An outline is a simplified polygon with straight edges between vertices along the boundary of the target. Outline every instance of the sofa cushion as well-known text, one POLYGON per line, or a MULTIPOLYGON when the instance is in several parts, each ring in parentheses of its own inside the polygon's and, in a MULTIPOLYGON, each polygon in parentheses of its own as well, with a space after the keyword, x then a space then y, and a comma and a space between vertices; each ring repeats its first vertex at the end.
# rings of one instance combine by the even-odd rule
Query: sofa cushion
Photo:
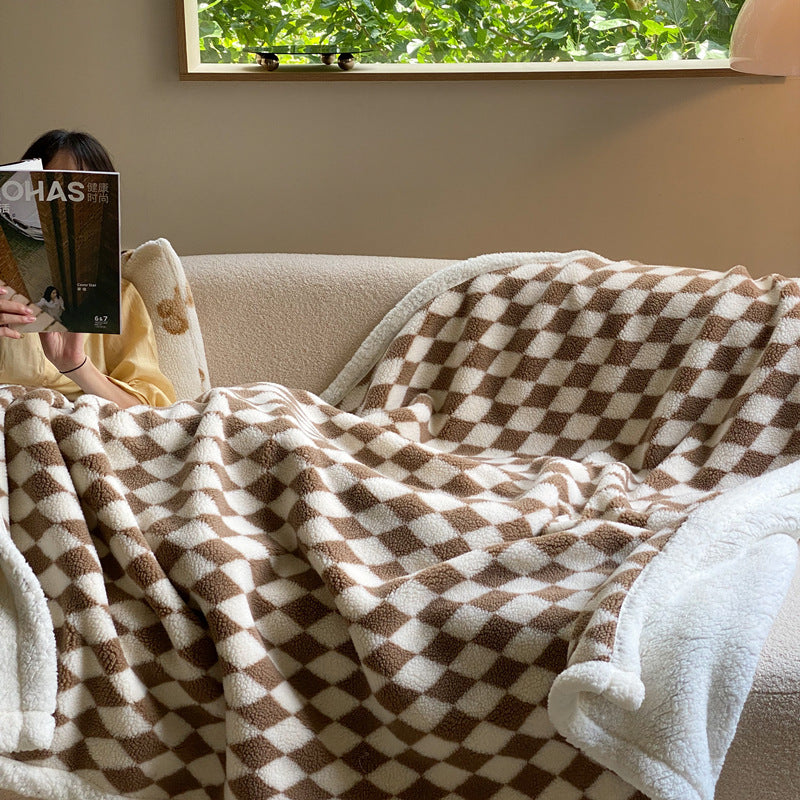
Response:
POLYGON ((181 256, 195 299, 204 338, 212 385, 222 387, 267 380, 320 394, 341 370, 371 330, 400 299, 426 276, 454 262, 446 259, 290 254, 227 254, 181 256), (224 300, 226 312, 219 311, 224 300))
POLYGON ((181 261, 168 241, 162 238, 144 244, 122 255, 122 275, 134 285, 142 297, 153 324, 161 369, 172 382, 178 399, 193 399, 210 387, 203 339, 191 291, 181 261))
POLYGON ((800 755, 797 750, 800 739, 800 628, 797 624, 797 615, 800 608, 800 569, 798 569, 785 601, 762 651, 751 691, 744 706, 734 739, 728 752, 715 795, 716 800, 791 800, 800 797, 800 755))

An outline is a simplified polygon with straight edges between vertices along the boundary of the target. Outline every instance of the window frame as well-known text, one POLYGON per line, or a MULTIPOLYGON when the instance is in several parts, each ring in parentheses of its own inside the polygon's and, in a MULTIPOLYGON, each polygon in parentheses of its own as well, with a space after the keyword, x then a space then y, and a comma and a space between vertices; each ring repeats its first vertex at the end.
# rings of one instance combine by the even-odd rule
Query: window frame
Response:
POLYGON ((255 80, 280 81, 404 81, 479 80, 604 79, 676 77, 742 77, 741 73, 731 70, 728 59, 666 61, 538 62, 480 63, 459 64, 447 63, 425 64, 359 64, 356 69, 345 71, 313 64, 285 65, 271 72, 255 64, 207 64, 200 62, 198 0, 175 0, 177 17, 179 68, 180 80, 244 81, 255 80))

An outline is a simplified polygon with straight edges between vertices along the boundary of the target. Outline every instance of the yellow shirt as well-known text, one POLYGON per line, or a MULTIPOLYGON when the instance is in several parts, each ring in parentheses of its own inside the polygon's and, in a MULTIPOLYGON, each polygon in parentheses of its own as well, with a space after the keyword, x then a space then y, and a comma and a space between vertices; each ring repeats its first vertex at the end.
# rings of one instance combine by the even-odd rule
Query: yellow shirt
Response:
MULTIPOLYGON (((139 399, 141 403, 156 406, 167 406, 177 399, 172 384, 160 370, 152 324, 141 296, 132 284, 122 280, 122 333, 118 335, 106 334, 87 334, 84 350, 95 366, 116 384, 139 399)), ((72 400, 82 394, 82 390, 66 375, 62 375, 44 355, 38 334, 28 333, 18 340, 0 337, 0 383, 19 384, 30 387, 42 387, 59 391, 72 400)))

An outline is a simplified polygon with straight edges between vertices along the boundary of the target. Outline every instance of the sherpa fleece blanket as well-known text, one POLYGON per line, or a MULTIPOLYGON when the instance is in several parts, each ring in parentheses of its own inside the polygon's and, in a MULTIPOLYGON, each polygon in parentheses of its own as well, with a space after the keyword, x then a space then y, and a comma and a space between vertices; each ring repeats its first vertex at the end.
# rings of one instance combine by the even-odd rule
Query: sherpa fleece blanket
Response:
POLYGON ((486 256, 447 268, 421 283, 385 318, 322 398, 271 383, 215 390, 165 409, 128 409, 86 395, 73 403, 48 390, 0 389, 5 469, 2 474, 4 533, 0 536, 8 614, 3 619, 0 787, 51 800, 108 798, 429 800, 655 798, 710 800, 765 638, 795 569, 800 495, 800 286, 792 280, 618 263, 579 253, 486 256))

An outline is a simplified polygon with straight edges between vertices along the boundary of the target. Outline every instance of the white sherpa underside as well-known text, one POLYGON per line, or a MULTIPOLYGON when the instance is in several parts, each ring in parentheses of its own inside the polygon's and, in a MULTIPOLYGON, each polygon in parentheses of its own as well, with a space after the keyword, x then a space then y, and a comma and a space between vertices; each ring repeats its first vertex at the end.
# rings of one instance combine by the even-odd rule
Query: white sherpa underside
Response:
POLYGON ((761 650, 790 585, 798 559, 796 540, 800 532, 800 461, 760 477, 715 498, 692 514, 634 584, 621 609, 612 661, 573 663, 554 681, 549 697, 549 714, 556 728, 571 742, 655 800, 713 800, 716 783, 753 679, 761 650))
POLYGON ((0 520, 0 752, 44 748, 50 745, 55 727, 53 713, 56 707, 57 679, 56 649, 52 621, 42 589, 32 570, 11 540, 5 525, 0 520))

